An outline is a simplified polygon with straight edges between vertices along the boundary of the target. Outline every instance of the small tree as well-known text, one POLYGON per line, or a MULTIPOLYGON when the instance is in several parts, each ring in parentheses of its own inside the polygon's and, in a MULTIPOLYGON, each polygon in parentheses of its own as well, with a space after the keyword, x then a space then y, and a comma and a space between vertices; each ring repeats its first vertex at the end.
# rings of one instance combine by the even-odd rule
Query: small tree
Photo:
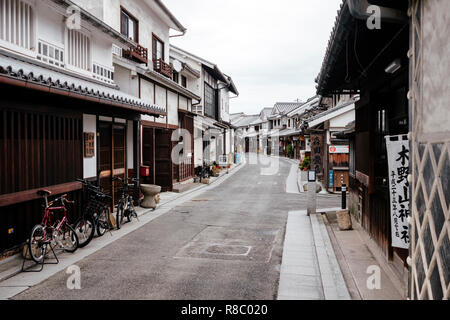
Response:
POLYGON ((292 144, 289 144, 286 149, 287 154, 289 158, 292 158, 293 156, 293 148, 292 144))
POLYGON ((308 170, 310 166, 311 162, 309 157, 308 156, 304 158, 302 162, 301 162, 299 166, 300 170, 308 170))

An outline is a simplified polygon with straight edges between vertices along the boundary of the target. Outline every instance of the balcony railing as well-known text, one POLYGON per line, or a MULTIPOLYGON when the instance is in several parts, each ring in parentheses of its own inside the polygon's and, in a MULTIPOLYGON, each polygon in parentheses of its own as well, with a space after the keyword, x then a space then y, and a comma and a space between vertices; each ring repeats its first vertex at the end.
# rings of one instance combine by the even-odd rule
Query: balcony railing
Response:
POLYGON ((161 59, 155 59, 157 60, 153 60, 154 67, 154 71, 158 72, 169 78, 172 78, 173 72, 173 71, 172 67, 161 59))
POLYGON ((148 62, 148 49, 143 47, 138 44, 136 48, 131 48, 128 50, 123 50, 123 56, 126 58, 147 64, 148 62))

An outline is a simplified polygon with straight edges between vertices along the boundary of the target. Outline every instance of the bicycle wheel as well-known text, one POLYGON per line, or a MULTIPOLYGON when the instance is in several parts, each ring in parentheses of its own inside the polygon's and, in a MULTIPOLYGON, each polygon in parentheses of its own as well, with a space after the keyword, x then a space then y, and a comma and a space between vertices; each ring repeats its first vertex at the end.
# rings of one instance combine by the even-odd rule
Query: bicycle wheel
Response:
POLYGON ((43 226, 39 224, 34 226, 31 231, 28 243, 28 249, 31 257, 33 261, 37 263, 41 263, 44 258, 45 231, 43 226))
POLYGON ((72 226, 70 226, 67 222, 62 225, 60 229, 55 230, 56 235, 55 233, 56 241, 59 246, 67 252, 74 253, 77 249, 79 244, 79 240, 76 232, 72 226))
POLYGON ((110 229, 110 224, 109 217, 110 213, 109 208, 105 207, 100 210, 102 210, 98 218, 97 223, 97 232, 98 236, 102 236, 104 235, 106 231, 110 229))
POLYGON ((132 197, 130 196, 128 199, 127 216, 128 222, 131 222, 132 218, 137 218, 137 215, 133 202, 134 201, 132 197))
POLYGON ((121 229, 120 228, 123 223, 124 215, 125 215, 124 204, 123 200, 120 200, 117 208, 116 219, 116 223, 117 229, 121 229))
POLYGON ((79 240, 79 245, 77 245, 81 248, 87 246, 93 238, 95 231, 95 225, 93 219, 90 217, 86 217, 88 218, 83 218, 79 219, 74 228, 79 240))

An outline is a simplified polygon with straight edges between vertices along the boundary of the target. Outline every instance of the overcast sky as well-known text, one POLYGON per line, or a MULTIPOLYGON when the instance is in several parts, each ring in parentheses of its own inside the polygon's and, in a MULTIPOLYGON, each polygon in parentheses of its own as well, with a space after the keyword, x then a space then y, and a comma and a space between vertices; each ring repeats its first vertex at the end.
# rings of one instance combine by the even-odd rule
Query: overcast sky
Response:
POLYGON ((232 77, 240 94, 239 98, 230 100, 230 113, 243 112, 249 114, 258 114, 263 107, 273 106, 275 102, 286 102, 300 100, 304 101, 315 94, 315 79, 319 72, 330 35, 341 0, 323 0, 317 1, 299 0, 163 0, 168 8, 187 29, 187 34, 183 37, 171 38, 171 43, 218 65, 222 71, 232 77))

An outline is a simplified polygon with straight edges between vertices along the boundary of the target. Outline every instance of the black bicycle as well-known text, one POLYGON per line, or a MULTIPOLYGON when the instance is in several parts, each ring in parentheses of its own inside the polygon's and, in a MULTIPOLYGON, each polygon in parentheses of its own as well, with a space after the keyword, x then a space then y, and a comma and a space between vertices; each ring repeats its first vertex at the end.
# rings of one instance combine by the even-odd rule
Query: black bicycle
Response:
POLYGON ((138 180, 134 178, 129 178, 127 179, 133 182, 133 184, 125 183, 124 180, 119 177, 114 177, 112 181, 120 181, 122 185, 121 191, 121 195, 117 206, 116 223, 117 229, 119 229, 123 223, 124 218, 126 217, 128 222, 132 222, 131 221, 133 217, 139 220, 134 206, 134 200, 129 191, 130 187, 134 187, 134 183, 138 182, 138 180))
POLYGON ((212 176, 212 173, 211 166, 206 164, 206 162, 204 162, 202 166, 197 167, 195 170, 195 174, 200 178, 200 183, 202 180, 203 179, 208 178, 212 176))
POLYGON ((75 225, 75 229, 77 234, 81 240, 80 248, 86 246, 92 239, 96 230, 98 236, 103 236, 107 230, 112 230, 113 226, 110 220, 110 214, 109 203, 112 198, 108 195, 104 193, 103 189, 86 180, 76 179, 83 184, 85 193, 86 205, 82 215, 75 225))

